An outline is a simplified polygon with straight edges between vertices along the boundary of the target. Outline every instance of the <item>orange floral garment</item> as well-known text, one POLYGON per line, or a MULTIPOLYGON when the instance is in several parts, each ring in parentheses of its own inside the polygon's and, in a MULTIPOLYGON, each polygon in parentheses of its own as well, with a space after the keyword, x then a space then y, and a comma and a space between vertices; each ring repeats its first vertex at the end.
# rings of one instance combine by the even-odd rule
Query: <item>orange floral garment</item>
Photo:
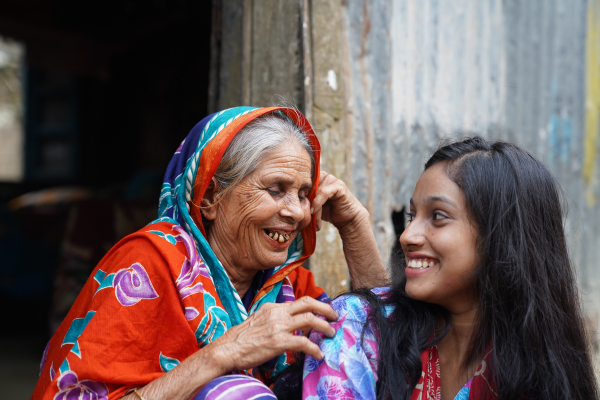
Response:
MULTIPOLYGON (((94 271, 71 310, 49 343, 48 352, 32 399, 77 398, 82 394, 89 393, 89 399, 118 399, 132 388, 143 386, 167 372, 207 343, 211 334, 217 333, 217 326, 208 322, 206 330, 197 331, 203 319, 196 311, 212 306, 222 307, 220 300, 204 293, 215 293, 214 284, 203 263, 199 262, 196 277, 178 291, 178 283, 185 279, 185 267, 198 255, 194 246, 186 247, 184 240, 172 243, 152 231, 175 237, 188 235, 177 225, 166 222, 159 222, 148 226, 120 241, 103 259, 94 271), (127 285, 135 286, 139 279, 139 297, 130 296, 127 285), (113 279, 112 286, 107 286, 106 277, 112 274, 120 279, 113 279)), ((296 297, 309 296, 317 299, 324 291, 315 285, 312 273, 303 268, 297 268, 287 275, 296 297)), ((209 313, 203 317, 209 320, 213 316, 209 313)))
MULTIPOLYGON (((187 201, 201 195, 212 177, 230 140, 248 122, 269 112, 285 114, 306 132, 315 150, 315 159, 319 159, 319 144, 307 121, 294 110, 273 107, 264 109, 240 107, 213 114, 199 123, 177 150, 167 172, 161 193, 159 212, 161 218, 117 243, 96 267, 69 313, 48 344, 41 365, 40 377, 32 397, 37 400, 98 399, 119 399, 132 388, 144 386, 172 369, 196 351, 217 338, 268 302, 287 302, 306 295, 316 298, 325 298, 324 290, 315 286, 312 274, 299 266, 314 252, 316 231, 314 218, 290 246, 288 262, 269 271, 269 277, 256 294, 251 304, 244 305, 204 237, 204 229, 190 216, 187 201)), ((319 168, 316 164, 309 200, 314 199, 318 184, 319 168)), ((287 355, 283 354, 276 360, 275 371, 287 365, 287 355)))

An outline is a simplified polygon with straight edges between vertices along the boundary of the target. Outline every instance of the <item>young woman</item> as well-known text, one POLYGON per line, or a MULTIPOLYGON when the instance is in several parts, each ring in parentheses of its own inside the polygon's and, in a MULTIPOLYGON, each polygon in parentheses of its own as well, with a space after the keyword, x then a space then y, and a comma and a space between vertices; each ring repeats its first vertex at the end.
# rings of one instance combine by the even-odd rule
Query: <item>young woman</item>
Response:
MULTIPOLYGON (((410 201, 409 223, 400 240, 404 254, 400 262, 400 279, 389 289, 363 291, 340 297, 331 304, 341 317, 332 326, 338 330, 333 339, 314 331, 310 337, 325 355, 323 361, 307 356, 303 366, 302 399, 445 399, 598 399, 598 392, 582 320, 572 263, 569 259, 564 231, 559 187, 545 166, 527 152, 512 144, 472 138, 440 147, 427 162, 410 201)), ((283 398, 282 389, 294 392, 289 373, 275 388, 283 398)))

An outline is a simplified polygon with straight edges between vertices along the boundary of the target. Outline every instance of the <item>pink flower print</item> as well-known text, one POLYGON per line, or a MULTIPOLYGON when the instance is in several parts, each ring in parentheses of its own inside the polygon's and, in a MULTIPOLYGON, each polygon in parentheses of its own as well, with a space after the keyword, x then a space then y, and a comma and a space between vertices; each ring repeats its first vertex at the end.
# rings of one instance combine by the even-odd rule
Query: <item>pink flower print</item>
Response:
POLYGON ((355 400, 356 398, 351 391, 347 389, 343 386, 340 377, 331 377, 323 376, 319 381, 317 387, 317 391, 318 399, 328 399, 351 400, 355 400))
POLYGON ((159 297, 152 285, 149 277, 146 271, 142 265, 138 263, 135 263, 128 268, 122 269, 115 274, 114 281, 115 294, 119 302, 124 306, 129 306, 137 304, 141 299, 154 299, 159 297))
POLYGON ((60 392, 55 395, 54 400, 108 400, 108 390, 104 383, 87 380, 79 381, 76 373, 70 370, 66 370, 58 379, 57 384, 60 392))

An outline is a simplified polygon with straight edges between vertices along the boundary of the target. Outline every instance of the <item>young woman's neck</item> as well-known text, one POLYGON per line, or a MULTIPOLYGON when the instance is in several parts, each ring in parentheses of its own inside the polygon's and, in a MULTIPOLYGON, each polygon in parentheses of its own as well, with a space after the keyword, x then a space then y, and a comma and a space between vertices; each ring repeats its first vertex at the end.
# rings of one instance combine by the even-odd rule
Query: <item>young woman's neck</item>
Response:
POLYGON ((450 367, 454 370, 467 374, 469 377, 473 375, 481 360, 476 356, 477 360, 470 363, 467 362, 471 348, 471 340, 474 333, 477 308, 475 303, 473 306, 458 313, 450 313, 451 323, 450 329, 444 338, 437 345, 441 363, 450 367))

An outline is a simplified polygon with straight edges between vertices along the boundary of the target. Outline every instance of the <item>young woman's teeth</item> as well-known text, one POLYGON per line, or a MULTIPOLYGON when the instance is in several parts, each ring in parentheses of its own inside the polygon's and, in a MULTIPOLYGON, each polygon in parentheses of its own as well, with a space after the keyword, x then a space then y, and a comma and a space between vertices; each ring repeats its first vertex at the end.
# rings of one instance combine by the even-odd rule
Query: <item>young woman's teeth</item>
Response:
POLYGON ((409 261, 408 266, 409 268, 416 269, 422 269, 430 267, 434 267, 435 263, 434 261, 422 260, 417 260, 413 259, 409 261))
POLYGON ((278 243, 283 243, 288 241, 290 237, 290 233, 284 232, 280 232, 265 230, 268 235, 274 240, 280 242, 278 243))

